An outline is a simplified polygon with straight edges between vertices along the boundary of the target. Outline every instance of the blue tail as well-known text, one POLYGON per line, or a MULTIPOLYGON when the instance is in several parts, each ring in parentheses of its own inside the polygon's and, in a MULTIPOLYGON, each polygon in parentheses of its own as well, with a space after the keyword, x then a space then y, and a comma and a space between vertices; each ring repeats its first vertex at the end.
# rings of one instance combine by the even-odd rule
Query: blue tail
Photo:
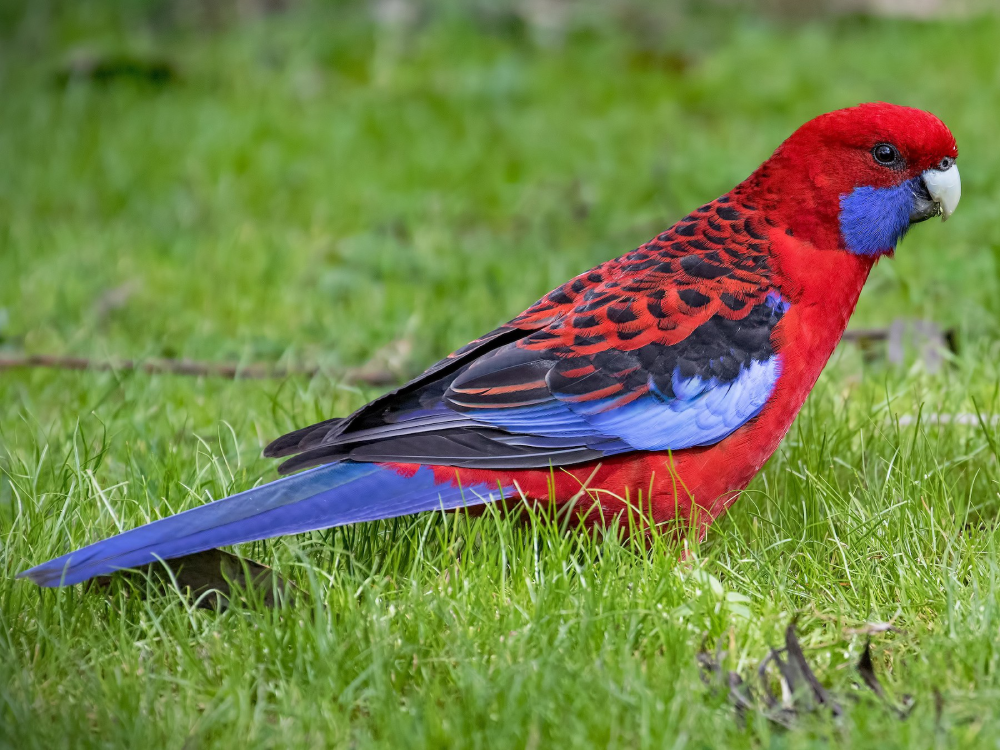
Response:
POLYGON ((512 489, 479 485, 461 488, 449 482, 438 483, 431 468, 421 467, 410 477, 379 465, 347 462, 318 467, 175 515, 123 533, 42 564, 19 574, 42 586, 52 587, 75 584, 96 576, 224 546, 372 520, 391 518, 417 512, 480 505, 513 495, 512 489))

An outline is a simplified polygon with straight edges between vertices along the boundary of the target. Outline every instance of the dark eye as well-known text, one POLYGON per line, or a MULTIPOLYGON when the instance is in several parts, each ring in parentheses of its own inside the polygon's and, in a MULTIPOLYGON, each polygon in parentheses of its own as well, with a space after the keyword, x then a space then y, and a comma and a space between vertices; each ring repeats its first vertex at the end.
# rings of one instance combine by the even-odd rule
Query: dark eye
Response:
POLYGON ((892 166, 896 164, 900 161, 900 155, 897 149, 890 144, 880 143, 875 146, 872 150, 873 158, 880 164, 884 166, 892 166))

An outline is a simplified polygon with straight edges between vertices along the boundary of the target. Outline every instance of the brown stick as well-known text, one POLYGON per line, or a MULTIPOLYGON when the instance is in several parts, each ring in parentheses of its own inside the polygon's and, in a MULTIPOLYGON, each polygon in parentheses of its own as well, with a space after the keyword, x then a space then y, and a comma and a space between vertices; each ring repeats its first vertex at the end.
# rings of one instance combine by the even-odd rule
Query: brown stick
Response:
MULTIPOLYGON (((246 365, 163 358, 138 361, 127 359, 113 359, 99 360, 82 357, 49 355, 14 355, 0 357, 0 371, 21 368, 47 368, 67 370, 82 370, 140 372, 150 374, 163 373, 193 376, 205 376, 232 379, 278 379, 294 376, 313 377, 324 371, 318 367, 290 368, 261 364, 246 365)), ((400 380, 395 374, 384 370, 373 371, 364 367, 343 372, 343 380, 379 386, 390 385, 400 380)))

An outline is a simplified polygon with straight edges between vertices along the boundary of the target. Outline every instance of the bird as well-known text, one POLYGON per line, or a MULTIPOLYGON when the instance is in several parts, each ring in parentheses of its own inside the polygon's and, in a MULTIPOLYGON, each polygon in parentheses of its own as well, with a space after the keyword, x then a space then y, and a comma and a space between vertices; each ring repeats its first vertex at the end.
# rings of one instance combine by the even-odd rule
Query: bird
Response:
POLYGON ((350 413, 290 432, 266 446, 264 456, 284 458, 279 479, 124 532, 28 569, 19 575, 45 587, 70 585, 114 572, 234 544, 428 511, 468 508, 526 500, 569 509, 588 525, 605 527, 637 508, 651 528, 674 524, 703 539, 711 523, 728 509, 780 444, 842 336, 871 269, 882 257, 891 256, 911 225, 939 215, 947 221, 962 197, 955 137, 937 116, 918 109, 875 101, 823 114, 798 127, 752 174, 727 193, 701 206, 649 241, 562 284, 513 319, 449 355, 412 380, 350 413))

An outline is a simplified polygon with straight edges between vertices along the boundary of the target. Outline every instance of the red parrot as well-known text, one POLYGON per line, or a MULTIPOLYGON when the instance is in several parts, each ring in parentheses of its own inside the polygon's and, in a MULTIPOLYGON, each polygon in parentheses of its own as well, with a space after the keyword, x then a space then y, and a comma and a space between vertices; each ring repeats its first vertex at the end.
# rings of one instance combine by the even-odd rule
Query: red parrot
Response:
POLYGON ((779 445, 841 337, 873 264, 893 250, 912 224, 939 215, 947 220, 961 198, 955 138, 937 117, 917 109, 872 102, 825 114, 801 126, 750 176, 726 194, 698 208, 652 240, 563 284, 506 324, 448 356, 411 381, 343 418, 333 419, 282 436, 265 449, 265 456, 286 456, 281 472, 305 471, 134 529, 45 563, 20 574, 44 586, 68 585, 110 572, 232 544, 435 509, 456 509, 516 498, 576 507, 590 523, 607 522, 636 506, 650 523, 683 522, 700 534, 731 505, 779 445))

